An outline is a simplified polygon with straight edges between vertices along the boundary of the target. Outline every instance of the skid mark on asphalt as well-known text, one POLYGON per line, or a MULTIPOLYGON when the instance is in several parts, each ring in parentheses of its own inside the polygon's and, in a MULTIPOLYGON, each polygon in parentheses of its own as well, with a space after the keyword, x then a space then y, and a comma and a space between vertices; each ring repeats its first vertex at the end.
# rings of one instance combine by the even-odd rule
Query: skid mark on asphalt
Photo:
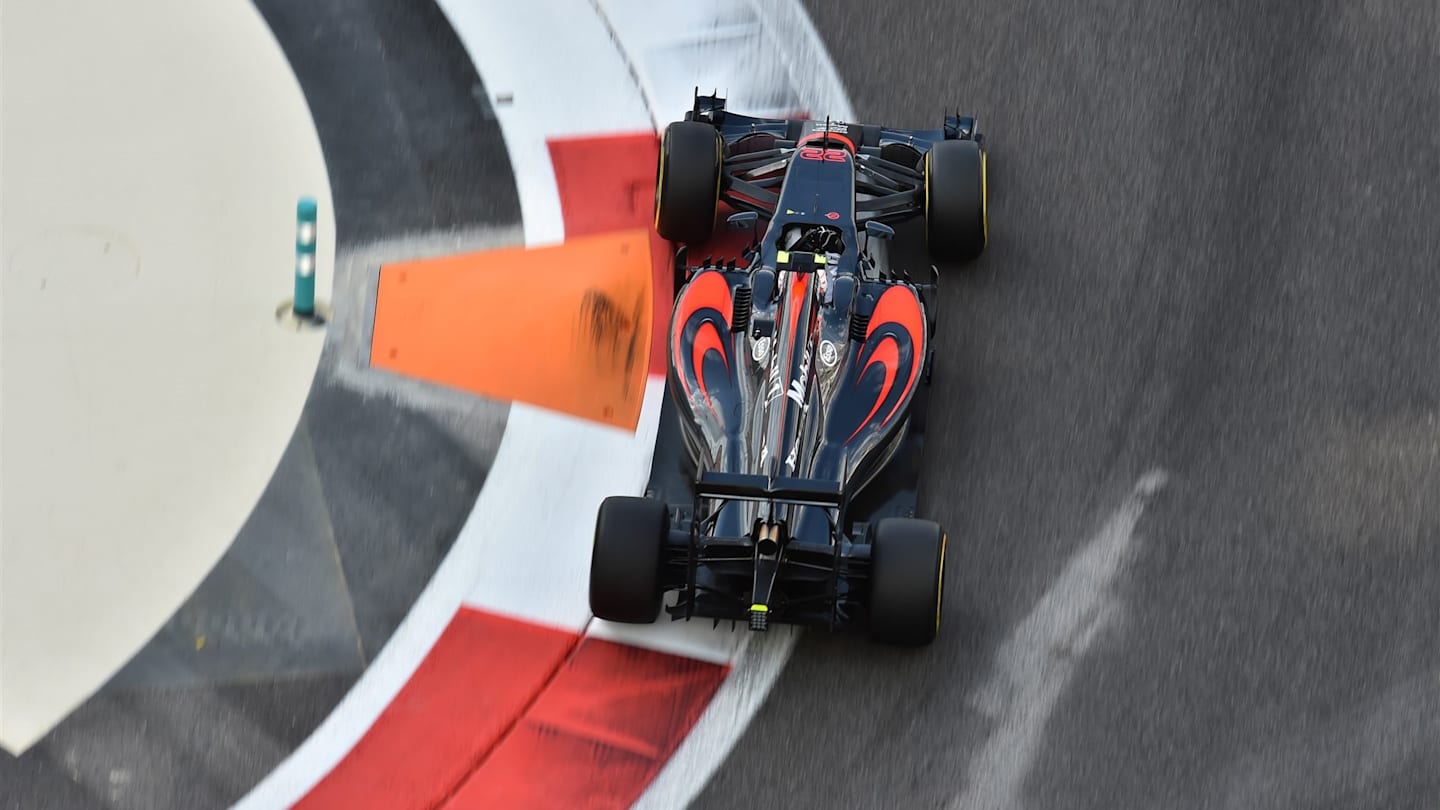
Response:
POLYGON ((1135 542, 1134 529, 1150 498, 1166 484, 1166 473, 1157 469, 1142 476, 1122 505, 1073 558, 1026 618, 1010 634, 999 649, 992 674, 972 700, 976 707, 992 721, 992 734, 970 762, 965 790, 951 805, 952 810, 996 810, 1021 806, 1020 792, 1041 745, 1045 727, 1079 662, 1096 638, 1118 617, 1123 607, 1112 586, 1132 556, 1135 542))

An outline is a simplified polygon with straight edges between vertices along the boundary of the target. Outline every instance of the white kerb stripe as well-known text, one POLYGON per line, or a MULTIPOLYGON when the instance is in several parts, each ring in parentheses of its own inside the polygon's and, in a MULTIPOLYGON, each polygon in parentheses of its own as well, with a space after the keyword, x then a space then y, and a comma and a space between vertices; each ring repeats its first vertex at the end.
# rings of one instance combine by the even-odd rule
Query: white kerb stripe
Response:
POLYGON ((651 377, 647 384, 638 431, 633 433, 518 403, 512 407, 499 452, 475 507, 476 519, 467 524, 461 535, 476 534, 472 542, 484 545, 484 563, 464 601, 474 607, 578 633, 584 629, 591 616, 588 604, 588 575, 594 523, 601 500, 610 495, 642 493, 648 479, 664 381, 651 377))
POLYGON ((563 219, 546 140, 553 137, 652 130, 650 119, 622 54, 588 0, 530 0, 520 3, 503 0, 437 0, 483 79, 501 128, 517 185, 527 244, 534 246, 559 242, 564 238, 563 219))

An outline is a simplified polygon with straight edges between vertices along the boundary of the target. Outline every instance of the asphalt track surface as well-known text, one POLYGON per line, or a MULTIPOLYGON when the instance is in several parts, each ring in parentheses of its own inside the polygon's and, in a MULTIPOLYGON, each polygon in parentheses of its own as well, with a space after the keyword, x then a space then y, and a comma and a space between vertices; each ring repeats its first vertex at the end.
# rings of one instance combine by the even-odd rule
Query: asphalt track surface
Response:
MULTIPOLYGON (((953 105, 978 114, 991 144, 992 248, 970 274, 947 272, 923 506, 951 535, 946 629, 932 649, 905 653, 808 632, 766 705, 695 807, 938 807, 988 794, 999 808, 1433 808, 1440 793, 1440 444, 1440 84, 1440 8, 1425 2, 939 2, 887 4, 835 0, 807 4, 860 113, 870 121, 931 126, 953 105), (1055 665, 1032 674, 1054 705, 987 708, 1004 652, 1047 640, 1065 616, 1037 612, 1069 570, 1142 476, 1159 468, 1167 481, 1140 514, 1128 555, 1104 589, 1116 607, 1098 637, 1015 661, 1055 665)), ((309 97, 331 166, 342 240, 350 244, 431 229, 517 220, 503 149, 457 48, 438 61, 399 44, 438 36, 434 16, 378 1, 351 15, 328 3, 304 13, 260 2, 305 84, 338 91, 309 97)), ((0 760, 3 807, 211 806, 238 795, 312 728, 356 676, 354 661, 325 674, 281 682, 108 689, 29 755, 0 760), (189 774, 122 803, 107 800, 108 770, 70 774, 70 751, 138 746, 155 775, 189 774), (177 722, 199 706, 212 707, 215 725, 177 722)), ((341 390, 315 392, 323 431, 297 433, 296 468, 323 467, 328 433, 335 472, 317 474, 328 487, 366 465, 344 460, 345 437, 374 431, 411 453, 459 443, 423 419, 341 390)), ((418 564, 403 587, 385 589, 372 625, 356 617, 360 656, 374 654, 426 567, 418 564)), ((486 464, 451 449, 472 497, 486 464)), ((388 506, 354 500, 354 526, 388 506)), ((455 527, 433 526, 433 560, 455 527)))
POLYGON ((1023 0, 874 4, 857 0, 810 0, 807 4, 862 117, 875 122, 932 126, 953 105, 978 115, 991 147, 992 245, 971 274, 947 273, 922 507, 950 530, 947 626, 932 650, 902 653, 808 632, 758 717, 695 807, 1435 808, 1440 795, 1440 269, 1440 6, 1428 1, 1314 2, 1023 0), (1046 624, 1066 626, 1065 600, 1041 601, 1142 476, 1158 468, 1167 478, 1139 517, 1126 556, 1105 589, 1114 608, 1098 638, 1050 638, 1046 624), (987 701, 998 680, 1044 699, 997 712, 987 701), (1050 668, 1029 674, 1002 671, 1008 665, 1050 668))

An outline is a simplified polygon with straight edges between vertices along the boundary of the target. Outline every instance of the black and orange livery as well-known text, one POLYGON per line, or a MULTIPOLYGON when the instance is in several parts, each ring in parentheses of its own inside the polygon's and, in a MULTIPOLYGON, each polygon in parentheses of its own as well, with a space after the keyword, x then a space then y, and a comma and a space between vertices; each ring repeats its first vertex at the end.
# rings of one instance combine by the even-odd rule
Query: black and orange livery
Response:
POLYGON ((971 118, 949 117, 938 130, 901 130, 812 120, 755 118, 727 112, 721 98, 697 95, 695 108, 665 133, 657 176, 657 226, 666 238, 694 243, 707 239, 722 202, 736 211, 728 224, 754 233, 749 245, 735 258, 690 265, 687 246, 676 251, 677 292, 668 339, 668 389, 648 497, 607 499, 598 518, 591 587, 592 608, 601 619, 646 622, 658 617, 661 593, 675 593, 666 610, 674 617, 743 620, 757 631, 779 622, 837 627, 863 622, 884 642, 927 643, 938 628, 946 536, 937 524, 916 518, 917 470, 925 428, 938 271, 929 266, 921 284, 890 269, 885 246, 895 233, 888 223, 933 214, 936 198, 963 215, 926 226, 932 241, 976 253, 986 237, 984 155, 971 118), (930 165, 932 148, 957 141, 979 156, 979 175, 956 168, 958 151, 930 165))

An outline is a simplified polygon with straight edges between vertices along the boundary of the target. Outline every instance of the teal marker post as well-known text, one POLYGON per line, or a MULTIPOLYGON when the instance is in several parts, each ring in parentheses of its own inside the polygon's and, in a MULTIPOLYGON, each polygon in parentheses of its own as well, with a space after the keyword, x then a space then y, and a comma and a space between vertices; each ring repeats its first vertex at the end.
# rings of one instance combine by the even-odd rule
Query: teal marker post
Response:
POLYGON ((297 207, 295 282, 293 309, 295 316, 303 318, 312 318, 315 313, 315 283, 316 261, 317 215, 318 207, 315 199, 309 196, 300 198, 297 207))

